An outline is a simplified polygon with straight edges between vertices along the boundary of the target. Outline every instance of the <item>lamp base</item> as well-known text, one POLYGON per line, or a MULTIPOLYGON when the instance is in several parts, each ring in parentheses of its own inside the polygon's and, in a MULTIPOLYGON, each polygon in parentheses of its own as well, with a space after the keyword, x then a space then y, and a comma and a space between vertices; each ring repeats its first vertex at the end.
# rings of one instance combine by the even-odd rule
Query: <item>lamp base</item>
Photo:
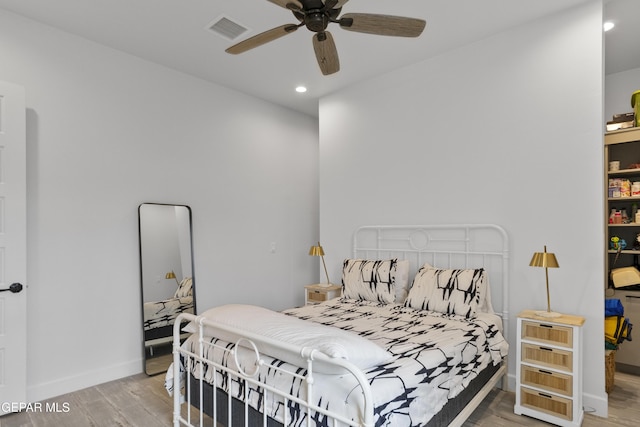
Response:
POLYGON ((560 317, 563 315, 561 313, 550 311, 536 311, 535 314, 540 317, 555 318, 560 317))

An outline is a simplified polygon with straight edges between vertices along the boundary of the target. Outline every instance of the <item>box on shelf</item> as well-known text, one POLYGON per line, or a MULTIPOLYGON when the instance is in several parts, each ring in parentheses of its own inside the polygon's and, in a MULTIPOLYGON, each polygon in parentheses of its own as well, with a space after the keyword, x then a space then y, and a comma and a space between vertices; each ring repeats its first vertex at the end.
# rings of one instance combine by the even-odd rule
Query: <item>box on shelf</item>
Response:
POLYGON ((631 196, 631 181, 628 179, 615 178, 611 178, 609 181, 609 198, 625 198, 631 196))
POLYGON ((632 112, 626 113, 614 114, 612 120, 607 122, 607 131, 612 131, 634 127, 635 124, 634 119, 634 113, 632 112))

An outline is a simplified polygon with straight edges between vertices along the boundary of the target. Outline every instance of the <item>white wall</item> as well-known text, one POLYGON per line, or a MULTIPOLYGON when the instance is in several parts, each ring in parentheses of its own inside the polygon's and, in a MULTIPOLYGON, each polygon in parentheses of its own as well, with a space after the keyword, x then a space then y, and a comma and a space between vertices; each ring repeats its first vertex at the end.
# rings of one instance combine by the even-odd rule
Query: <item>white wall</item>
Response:
POLYGON ((143 204, 139 207, 141 252, 140 258, 141 266, 142 299, 143 303, 173 298, 183 278, 191 277, 191 268, 183 272, 182 265, 182 257, 188 259, 189 267, 192 259, 191 253, 190 220, 187 207, 182 206, 143 204), (180 229, 186 229, 184 234, 188 242, 181 244, 180 229), (175 279, 166 279, 166 274, 172 271, 175 275, 175 279), (184 211, 184 216, 178 213, 184 211))
POLYGON ((318 239, 318 124, 314 118, 169 70, 5 12, 0 12, 0 79, 23 85, 27 92, 28 268, 28 399, 38 400, 142 371, 142 336, 139 282, 137 208, 141 202, 179 203, 192 206, 193 216, 195 271, 199 311, 217 304, 242 301, 279 309, 303 303, 303 285, 317 281, 318 260, 307 255, 308 247, 318 239), (271 242, 276 242, 276 253, 269 253, 271 242))
POLYGON ((631 95, 640 89, 640 68, 607 75, 605 78, 605 105, 604 103, 605 122, 612 119, 613 114, 633 112, 633 108, 631 105, 631 95))
POLYGON ((349 257, 352 233, 358 226, 367 224, 496 223, 507 229, 511 244, 510 273, 510 375, 513 388, 515 373, 515 318, 522 309, 546 309, 544 271, 528 267, 532 254, 545 246, 556 254, 561 268, 549 271, 552 309, 586 317, 584 394, 586 408, 604 416, 607 412, 607 396, 604 389, 603 303, 603 221, 602 154, 603 109, 602 6, 596 2, 519 27, 433 59, 366 82, 322 99, 320 109, 320 232, 331 277, 339 277, 342 258, 349 257))

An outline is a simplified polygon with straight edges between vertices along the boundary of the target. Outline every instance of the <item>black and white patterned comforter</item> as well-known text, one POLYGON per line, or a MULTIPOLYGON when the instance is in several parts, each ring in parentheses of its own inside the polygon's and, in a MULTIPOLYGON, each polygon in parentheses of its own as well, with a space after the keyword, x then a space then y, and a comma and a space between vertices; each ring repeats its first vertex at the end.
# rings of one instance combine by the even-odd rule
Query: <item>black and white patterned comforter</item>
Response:
POLYGON ((143 304, 144 316, 144 331, 148 331, 154 329, 166 326, 173 325, 178 315, 184 312, 193 312, 193 296, 185 296, 180 298, 172 298, 160 301, 151 302, 147 302, 143 304))
MULTIPOLYGON (((509 346, 501 333, 501 320, 497 315, 481 313, 474 319, 409 308, 400 305, 350 300, 345 298, 284 311, 289 315, 303 319, 352 331, 387 349, 394 356, 389 362, 364 370, 373 391, 376 426, 391 426, 395 427, 423 425, 446 404, 447 400, 456 396, 487 366, 500 363, 507 354, 509 346)), ((331 375, 315 374, 314 395, 318 405, 345 414, 352 419, 358 419, 362 396, 356 389, 356 381, 347 375, 331 375)), ((286 410, 287 425, 302 425, 306 420, 306 414, 294 405, 286 409, 278 402, 272 402, 253 392, 249 394, 252 406, 265 411, 281 423, 286 410)), ((261 368, 260 376, 271 384, 305 395, 304 386, 289 378, 283 379, 269 369, 270 363, 281 363, 273 360, 261 368)), ((227 392, 231 383, 231 395, 238 396, 244 385, 216 373, 227 392)), ((205 380, 210 382, 214 371, 193 366, 191 370, 197 379, 203 373, 205 380)), ((209 357, 221 357, 215 350, 209 357)), ((194 345, 188 339, 186 346, 194 345)), ((324 425, 321 420, 314 425, 324 425)))

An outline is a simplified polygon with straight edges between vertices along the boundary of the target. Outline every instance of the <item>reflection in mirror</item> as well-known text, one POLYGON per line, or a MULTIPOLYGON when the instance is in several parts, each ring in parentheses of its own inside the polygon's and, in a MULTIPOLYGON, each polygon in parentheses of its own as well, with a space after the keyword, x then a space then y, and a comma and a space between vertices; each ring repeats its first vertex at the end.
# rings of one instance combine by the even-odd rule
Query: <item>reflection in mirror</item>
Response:
POLYGON ((195 313, 195 283, 193 274, 191 210, 188 206, 146 203, 139 205, 139 229, 141 288, 143 305, 143 321, 145 372, 149 375, 165 372, 172 361, 172 335, 175 318, 182 312, 195 313))

